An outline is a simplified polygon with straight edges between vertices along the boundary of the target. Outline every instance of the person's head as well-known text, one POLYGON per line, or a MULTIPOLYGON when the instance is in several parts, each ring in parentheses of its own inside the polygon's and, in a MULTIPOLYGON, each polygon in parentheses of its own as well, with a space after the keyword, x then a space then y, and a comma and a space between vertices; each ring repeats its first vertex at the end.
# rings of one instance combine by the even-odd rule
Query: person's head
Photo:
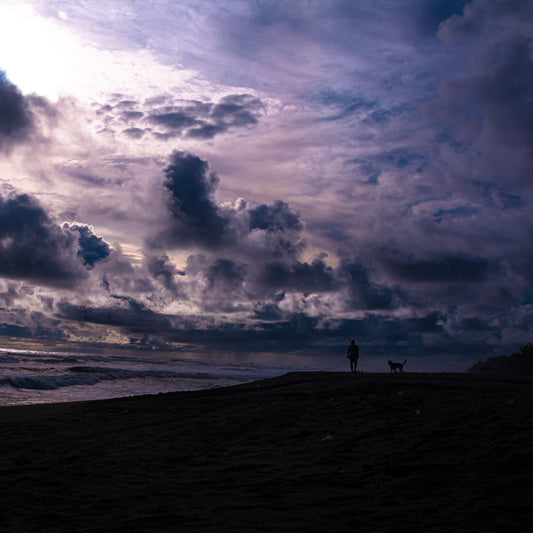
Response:
POLYGON ((355 344, 355 340, 352 339, 351 342, 352 345, 355 344))

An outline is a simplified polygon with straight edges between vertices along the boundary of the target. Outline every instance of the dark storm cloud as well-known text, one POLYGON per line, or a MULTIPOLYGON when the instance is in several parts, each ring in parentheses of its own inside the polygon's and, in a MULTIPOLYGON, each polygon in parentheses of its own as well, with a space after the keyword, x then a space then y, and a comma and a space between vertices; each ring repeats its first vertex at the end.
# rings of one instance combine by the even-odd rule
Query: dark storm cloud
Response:
POLYGON ((497 331, 497 327, 489 321, 484 319, 481 317, 471 317, 469 318, 465 318, 460 321, 459 330, 466 331, 476 332, 497 331))
POLYGON ((240 264, 228 259, 217 259, 214 263, 210 265, 206 273, 206 278, 208 282, 207 288, 210 290, 218 289, 219 290, 229 291, 241 287, 246 277, 246 265, 240 264))
MULTIPOLYGON (((524 185, 530 182, 530 170, 533 165, 533 63, 531 56, 531 45, 533 38, 533 3, 525 1, 493 2, 476 0, 465 7, 464 14, 451 17, 440 26, 439 35, 443 40, 458 56, 456 72, 441 85, 440 97, 430 109, 449 122, 453 132, 463 143, 474 144, 475 148, 482 151, 477 163, 485 173, 485 177, 508 186, 524 185)), ((470 154, 472 161, 476 155, 470 154)))
MULTIPOLYGON (((346 344, 350 338, 357 338, 365 357, 382 355, 409 356, 430 356, 443 351, 445 340, 450 340, 443 332, 441 322, 443 317, 437 313, 432 313, 408 320, 404 320, 389 316, 369 315, 359 319, 344 319, 335 321, 329 324, 303 313, 283 314, 275 307, 271 306, 264 309, 259 309, 257 315, 260 319, 253 327, 243 324, 221 324, 216 329, 194 326, 193 322, 168 333, 168 338, 181 343, 192 338, 203 348, 254 353, 267 352, 287 353, 294 352, 304 355, 322 355, 336 353, 345 354, 346 344), (443 345, 425 346, 423 335, 433 334, 443 345)), ((485 344, 465 343, 462 347, 469 355, 484 353, 490 348, 485 344)))
POLYGON ((262 269, 263 273, 272 281, 277 277, 276 271, 281 275, 278 279, 292 279, 299 272, 303 274, 302 269, 308 268, 307 274, 313 273, 317 274, 321 267, 322 260, 317 260, 317 264, 313 266, 300 263, 297 259, 306 247, 306 242, 300 237, 303 226, 299 212, 293 209, 285 202, 277 200, 270 204, 260 204, 256 206, 247 207, 243 210, 247 223, 241 236, 240 246, 249 245, 253 242, 250 252, 254 254, 264 267, 262 269))
POLYGON ((210 139, 216 136, 216 135, 225 131, 225 128, 219 125, 213 124, 201 124, 196 127, 189 130, 187 134, 188 138, 210 139))
POLYGON ((259 267, 257 274, 256 281, 259 285, 271 289, 283 289, 291 291, 310 292, 315 293, 330 292, 340 287, 337 279, 336 279, 334 270, 330 267, 329 268, 321 258, 317 258, 310 263, 305 263, 298 261, 285 262, 279 261, 275 261, 269 262, 259 267))
POLYGON ((387 285, 376 283, 370 280, 370 272, 364 265, 357 261, 343 261, 339 267, 339 274, 342 279, 349 295, 348 300, 348 305, 353 309, 376 310, 383 310, 398 308, 397 295, 392 288, 387 285))
POLYGON ((247 311, 249 296, 246 289, 248 266, 236 260, 201 253, 188 256, 184 280, 190 282, 187 291, 190 299, 195 301, 197 306, 206 312, 223 313, 234 313, 240 311, 247 311))
POLYGON ((88 268, 92 267, 96 263, 108 257, 110 253, 110 246, 104 239, 95 235, 91 228, 87 225, 73 224, 64 224, 63 227, 71 231, 79 233, 78 243, 79 249, 76 255, 81 258, 83 262, 88 268))
POLYGON ((180 100, 168 95, 147 99, 144 103, 133 100, 123 100, 117 103, 113 100, 107 104, 98 108, 97 114, 103 118, 107 127, 113 130, 122 125, 122 133, 134 139, 139 138, 148 133, 160 139, 186 138, 209 139, 233 129, 246 128, 256 125, 265 108, 260 98, 247 94, 231 94, 221 98, 216 102, 203 102, 196 100, 180 100))
POLYGON ((250 219, 249 230, 258 229, 269 231, 285 231, 289 230, 300 231, 303 226, 300 220, 299 214, 290 208, 288 204, 282 201, 278 200, 271 205, 263 204, 250 208, 248 212, 250 219))
POLYGON ((403 327, 408 331, 415 333, 439 333, 443 331, 443 327, 442 322, 445 317, 442 313, 434 312, 422 317, 416 317, 404 319, 402 322, 403 327))
POLYGON ((18 295, 16 285, 10 282, 6 289, 0 292, 0 300, 3 304, 7 306, 11 306, 16 299, 18 295))
POLYGON ((151 122, 157 125, 164 126, 167 131, 177 132, 180 136, 184 129, 193 125, 197 124, 197 120, 187 112, 181 111, 171 111, 173 112, 154 113, 147 119, 151 122))
POLYGON ((233 352, 241 351, 258 353, 265 352, 274 352, 287 353, 293 351, 315 354, 331 348, 337 338, 342 345, 347 335, 355 335, 363 341, 369 340, 376 330, 381 329, 388 342, 401 342, 408 338, 415 338, 418 334, 396 322, 392 326, 390 319, 368 318, 357 321, 341 321, 332 327, 319 325, 319 319, 310 317, 302 313, 279 313, 280 320, 271 320, 276 313, 271 310, 267 319, 263 318, 254 324, 233 322, 220 322, 216 324, 210 319, 200 316, 172 317, 149 310, 141 303, 131 298, 117 296, 115 305, 100 307, 73 304, 65 300, 57 304, 57 316, 62 319, 84 323, 111 326, 130 333, 153 335, 166 342, 194 342, 195 347, 210 350, 229 350, 233 352))
POLYGON ((477 257, 466 257, 458 256, 447 256, 429 260, 419 260, 412 257, 405 259, 390 259, 385 263, 390 273, 398 280, 414 283, 477 283, 486 281, 490 273, 495 267, 491 262, 483 258, 477 257))
POLYGON ((181 152, 173 152, 170 163, 164 170, 165 177, 164 186, 168 192, 168 205, 172 220, 172 224, 168 231, 159 237, 172 244, 179 245, 188 245, 192 244, 211 247, 217 247, 225 243, 233 238, 229 218, 217 204, 214 198, 214 194, 218 184, 218 178, 215 173, 211 172, 207 162, 192 154, 181 152))
MULTIPOLYGON (((168 228, 148 241, 152 250, 159 248, 201 250, 202 253, 189 255, 181 294, 194 299, 204 310, 230 312, 250 310, 252 302, 270 294, 274 289, 308 294, 332 292, 340 288, 336 271, 325 263, 326 254, 320 254, 310 263, 299 259, 306 246, 301 236, 303 225, 299 213, 279 199, 271 204, 248 205, 242 198, 232 206, 217 204, 214 197, 218 181, 207 162, 192 154, 175 151, 171 157, 171 163, 164 171, 164 185, 168 192, 168 228), (203 289, 193 289, 195 283, 203 289)), ((175 274, 169 277, 166 266, 160 280, 175 279, 175 274)), ((154 273, 153 265, 167 265, 159 260, 149 268, 154 273)))
POLYGON ((63 319, 78 321, 78 322, 114 326, 125 328, 132 332, 139 332, 168 331, 171 327, 171 323, 168 317, 153 311, 147 308, 143 304, 132 298, 128 297, 120 297, 118 296, 114 298, 120 302, 113 306, 99 307, 95 307, 73 304, 65 300, 58 303, 57 308, 58 316, 63 319))
POLYGON ((38 283, 61 286, 69 286, 85 277, 86 273, 77 257, 78 247, 78 240, 72 232, 55 224, 36 200, 24 193, 4 198, 0 196, 0 275, 14 279, 31 280, 38 283))
POLYGON ((209 171, 209 167, 207 162, 194 155, 182 152, 173 152, 170 165, 165 168, 165 186, 171 194, 169 202, 171 213, 177 219, 194 226, 204 226, 213 229, 220 221, 217 205, 214 200, 214 193, 218 185, 218 179, 215 173, 209 171))
POLYGON ((229 95, 220 99, 218 103, 207 103, 196 101, 187 101, 180 105, 168 106, 152 111, 146 120, 154 125, 163 127, 163 131, 155 132, 165 135, 180 136, 209 139, 220 133, 225 132, 233 128, 245 128, 256 124, 264 106, 258 98, 245 94, 229 95))
POLYGON ((5 75, 0 69, 0 150, 4 151, 9 149, 14 144, 22 141, 27 138, 33 127, 33 119, 29 103, 16 86, 9 81, 5 75))
POLYGON ((185 272, 177 270, 175 266, 169 261, 169 257, 164 254, 160 256, 152 256, 147 258, 146 260, 149 273, 165 287, 165 289, 175 296, 180 295, 179 285, 177 280, 178 276, 184 276, 185 272))
MULTIPOLYGON (((248 94, 232 94, 222 98, 215 104, 208 104, 201 102, 194 102, 194 106, 177 108, 177 113, 184 122, 176 124, 167 124, 168 129, 175 130, 188 137, 211 139, 216 135, 227 131, 233 128, 246 128, 256 124, 264 106, 260 99, 248 94)), ((155 113, 152 117, 158 117, 155 113)))
POLYGON ((241 198, 233 206, 216 204, 215 195, 219 180, 215 173, 211 171, 208 162, 192 154, 184 152, 174 152, 171 157, 170 165, 164 169, 165 180, 163 184, 167 192, 167 204, 169 212, 168 228, 147 241, 152 248, 177 248, 202 249, 206 251, 223 250, 234 255, 245 257, 246 261, 263 262, 295 261, 306 246, 300 235, 303 226, 298 212, 290 208, 288 204, 282 201, 275 201, 271 204, 261 204, 251 207, 241 198))
POLYGON ((518 143, 531 148, 533 144, 533 111, 530 106, 533 95, 533 63, 530 56, 530 42, 524 38, 518 38, 495 44, 488 57, 480 58, 483 64, 478 64, 472 77, 449 83, 446 88, 450 102, 448 108, 455 105, 462 118, 456 113, 456 123, 469 133, 478 133, 487 141, 507 145, 518 143))
POLYGON ((272 303, 258 302, 254 309, 254 317, 262 321, 280 321, 283 317, 284 314, 276 303, 272 303))
POLYGON ((67 340, 68 338, 64 332, 56 328, 49 328, 41 326, 37 326, 33 327, 13 325, 13 324, 2 323, 0 326, 0 335, 12 337, 25 338, 32 338, 52 340, 56 341, 67 340))
MULTIPOLYGON (((318 21, 325 19, 339 21, 348 24, 360 21, 361 25, 373 20, 380 12, 386 21, 390 12, 390 18, 399 18, 403 15, 410 20, 411 24, 423 29, 425 33, 434 34, 441 22, 455 14, 461 13, 463 8, 470 0, 433 0, 429 3, 425 0, 406 0, 399 4, 393 1, 384 3, 374 8, 374 2, 356 2, 344 0, 334 0, 324 3, 313 4, 313 9, 309 9, 309 4, 305 2, 280 3, 275 0, 267 0, 260 2, 253 2, 249 8, 249 21, 252 28, 260 29, 278 25, 293 31, 300 31, 308 29, 314 17, 318 17, 318 21)), ((332 34, 339 26, 332 23, 331 27, 326 27, 322 31, 332 34)), ((338 35, 339 39, 348 36, 338 35)))
POLYGON ((216 123, 223 124, 228 128, 233 126, 244 127, 256 124, 259 113, 263 110, 264 106, 258 98, 248 94, 235 94, 228 95, 220 99, 219 103, 213 106, 210 113, 210 117, 214 119, 216 123))

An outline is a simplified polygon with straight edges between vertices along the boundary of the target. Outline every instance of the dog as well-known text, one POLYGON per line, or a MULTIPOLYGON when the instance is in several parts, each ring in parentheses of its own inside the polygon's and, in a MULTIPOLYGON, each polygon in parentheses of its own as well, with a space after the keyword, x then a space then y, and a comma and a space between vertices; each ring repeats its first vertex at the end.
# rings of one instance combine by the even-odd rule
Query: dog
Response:
POLYGON ((391 373, 402 373, 404 372, 403 367, 406 363, 405 359, 403 363, 395 362, 389 360, 388 363, 389 364, 391 373))

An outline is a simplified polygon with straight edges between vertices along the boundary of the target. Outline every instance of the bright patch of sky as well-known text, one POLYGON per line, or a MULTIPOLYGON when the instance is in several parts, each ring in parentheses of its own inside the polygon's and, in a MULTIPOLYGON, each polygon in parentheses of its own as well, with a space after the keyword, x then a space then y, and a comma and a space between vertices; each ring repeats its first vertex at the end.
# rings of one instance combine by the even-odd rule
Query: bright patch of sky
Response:
POLYGON ((161 64, 150 50, 143 48, 105 50, 99 43, 77 32, 69 23, 69 16, 63 11, 58 11, 56 17, 45 17, 30 4, 15 2, 0 4, 0 48, 3 52, 1 59, 2 68, 13 82, 25 93, 36 93, 52 100, 73 95, 82 100, 94 99, 103 94, 120 93, 143 96, 162 92, 179 90, 183 98, 191 98, 203 94, 224 93, 223 89, 206 83, 195 70, 161 64))

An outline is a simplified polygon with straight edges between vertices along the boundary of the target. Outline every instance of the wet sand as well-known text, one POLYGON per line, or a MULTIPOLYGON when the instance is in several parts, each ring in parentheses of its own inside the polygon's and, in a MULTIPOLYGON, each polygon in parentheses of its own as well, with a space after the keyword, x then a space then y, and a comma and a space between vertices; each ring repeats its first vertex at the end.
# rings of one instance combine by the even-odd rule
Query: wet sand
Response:
POLYGON ((0 530, 7 532, 58 532, 275 531, 344 532, 405 531, 479 532, 532 530, 533 379, 499 379, 447 374, 359 374, 318 372, 289 374, 273 379, 223 389, 66 404, 0 408, 0 530))

